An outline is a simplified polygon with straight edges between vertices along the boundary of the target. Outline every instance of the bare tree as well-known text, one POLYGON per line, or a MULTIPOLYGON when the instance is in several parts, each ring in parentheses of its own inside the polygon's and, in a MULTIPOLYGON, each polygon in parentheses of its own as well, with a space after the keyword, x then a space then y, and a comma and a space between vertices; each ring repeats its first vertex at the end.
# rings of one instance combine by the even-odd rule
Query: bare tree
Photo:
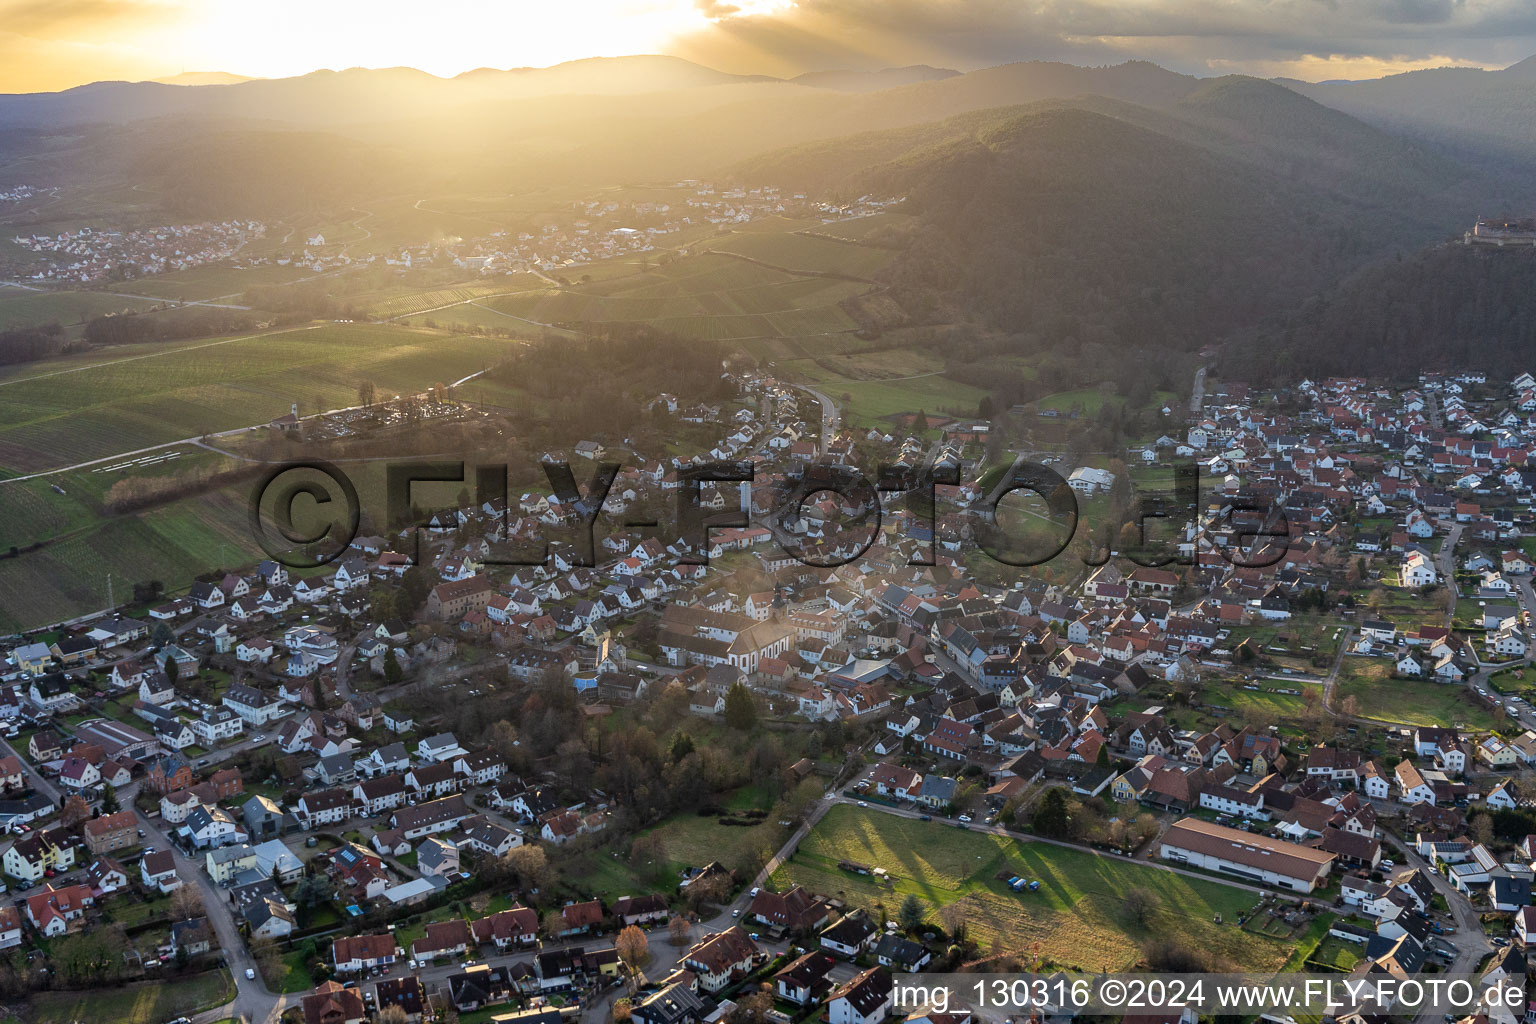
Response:
POLYGON ((173 892, 170 904, 170 915, 174 921, 186 921, 204 914, 204 903, 201 891, 197 885, 183 885, 173 892))
POLYGON ((1150 889, 1136 885, 1126 892, 1123 903, 1128 918, 1139 928, 1145 928, 1158 905, 1158 898, 1150 889))

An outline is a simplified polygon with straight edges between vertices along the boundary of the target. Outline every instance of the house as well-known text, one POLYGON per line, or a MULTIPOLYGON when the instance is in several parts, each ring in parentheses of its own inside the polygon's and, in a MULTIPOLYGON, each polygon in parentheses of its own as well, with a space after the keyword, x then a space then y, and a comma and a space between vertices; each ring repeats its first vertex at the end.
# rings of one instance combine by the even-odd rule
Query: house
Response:
POLYGON ((248 727, 259 728, 288 713, 289 708, 273 695, 245 684, 232 684, 222 699, 222 703, 242 718, 248 727))
MULTIPOLYGON (((697 994, 688 982, 680 981, 667 985, 649 995, 632 1007, 630 1018, 640 1024, 699 1024, 711 1017, 711 1004, 697 994)), ((545 1022, 528 1022, 528 1024, 545 1024, 545 1022)), ((525 1024, 519 1020, 514 1024, 525 1024)))
POLYGON ((459 850, 454 844, 430 835, 417 848, 417 869, 422 878, 446 878, 459 872, 460 868, 459 850))
POLYGON ((737 925, 724 931, 713 933, 689 949, 681 959, 681 965, 696 974, 700 988, 712 994, 720 991, 733 981, 749 973, 758 947, 748 934, 737 925))
POLYGON ((136 845, 137 817, 133 810, 124 810, 89 820, 82 827, 83 839, 88 849, 97 856, 136 845))
POLYGON ((84 910, 95 905, 95 898, 91 889, 80 884, 55 888, 50 885, 37 894, 27 897, 24 904, 27 919, 41 935, 51 938, 61 936, 84 925, 84 910))
POLYGON ((475 941, 468 923, 462 919, 454 919, 446 921, 430 923, 425 926, 425 935, 412 943, 411 956, 418 960, 428 960, 458 955, 466 952, 475 941))
POLYGON ((347 988, 335 981, 326 981, 317 986, 312 993, 303 997, 300 1002, 304 1024, 361 1024, 367 1016, 367 1010, 360 990, 347 988))
POLYGON ((603 917, 603 907, 601 901, 595 900, 568 904, 561 909, 560 914, 562 927, 558 935, 563 938, 592 931, 601 925, 603 917))
POLYGON ((845 959, 853 960, 872 947, 879 936, 879 929, 869 916, 861 911, 856 911, 846 915, 836 922, 826 927, 818 936, 821 948, 845 959))
MULTIPOLYGON (((256 901, 243 909, 242 915, 250 930, 250 936, 276 940, 290 936, 299 926, 293 913, 286 904, 271 898, 265 898, 256 901)), ((335 985, 334 981, 325 983, 335 985)))
POLYGON ((176 955, 198 956, 209 952, 212 947, 212 929, 206 917, 196 917, 188 920, 174 922, 171 927, 170 944, 176 955))
POLYGON ((17 880, 34 884, 41 881, 49 871, 61 872, 73 869, 75 862, 75 846, 56 830, 52 832, 32 832, 19 839, 0 857, 0 865, 6 874, 17 880))
POLYGON ((810 1006, 823 1000, 831 990, 832 984, 827 975, 837 966, 838 961, 826 953, 811 951, 800 956, 776 973, 772 979, 775 995, 780 999, 801 1006, 810 1006))
POLYGON ((914 972, 922 970, 932 959, 932 952, 921 944, 896 933, 886 933, 877 944, 874 950, 876 961, 884 967, 903 972, 914 972))
POLYGON ((20 914, 15 906, 6 905, 0 908, 0 949, 12 948, 21 944, 22 940, 22 927, 20 914))
POLYGON ((140 862, 140 879, 146 887, 155 889, 164 894, 170 893, 181 886, 182 881, 177 874, 173 854, 168 850, 157 850, 144 856, 140 862))
POLYGON ((825 925, 830 915, 831 909, 826 900, 797 886, 781 894, 763 886, 753 899, 746 913, 749 920, 780 928, 793 934, 817 931, 825 925))
POLYGON ((827 1011, 829 1024, 878 1024, 891 1014, 893 1002, 893 982, 890 973, 877 965, 861 972, 833 992, 827 1011))
POLYGON ((375 986, 376 1004, 380 1013, 387 1007, 396 1007, 403 1013, 410 1024, 423 1020, 427 1007, 427 998, 419 979, 412 974, 399 978, 387 978, 379 980, 375 986))
POLYGON ((472 922, 472 930, 477 943, 492 942, 498 950, 503 952, 516 947, 533 945, 537 940, 539 921, 537 912, 529 908, 518 906, 496 913, 472 922))
POLYGON ((400 951, 392 933, 379 933, 337 938, 332 945, 333 965, 337 973, 354 973, 392 965, 399 959, 400 951))
POLYGON ((615 900, 610 909, 612 916, 624 925, 643 925, 659 923, 667 921, 671 915, 666 899, 658 893, 640 896, 625 896, 615 900))

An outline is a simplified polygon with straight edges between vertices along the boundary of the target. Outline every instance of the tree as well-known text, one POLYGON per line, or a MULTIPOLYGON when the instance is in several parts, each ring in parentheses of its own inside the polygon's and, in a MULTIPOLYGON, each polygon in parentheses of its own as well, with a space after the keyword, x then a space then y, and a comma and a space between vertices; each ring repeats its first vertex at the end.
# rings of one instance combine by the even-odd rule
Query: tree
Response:
POLYGON ((358 404, 362 406, 371 406, 374 402, 376 398, 376 389, 374 384, 371 380, 363 379, 358 384, 357 396, 358 404))
POLYGON ((391 685, 398 684, 403 677, 403 671, 396 656, 393 647, 387 647, 384 659, 384 677, 387 684, 391 685))
POLYGON ((404 1009, 398 1005, 392 1004, 381 1009, 376 1018, 377 1024, 409 1024, 409 1017, 404 1009))
POLYGON ((553 870, 542 847, 531 845, 523 845, 513 849, 503 856, 503 862, 512 875, 524 886, 535 889, 544 889, 553 879, 553 870))
POLYGON ((164 665, 164 673, 170 685, 174 687, 179 678, 179 664, 175 658, 168 655, 165 660, 164 665))
POLYGON ((674 735, 668 750, 670 760, 674 763, 678 762, 695 751, 696 745, 691 735, 682 730, 678 730, 674 735))
POLYGON ((1353 718, 1358 716, 1359 710, 1359 702, 1356 695, 1351 694, 1345 697, 1342 703, 1342 711, 1344 715, 1353 718))
POLYGON ((726 724, 733 729, 744 732, 749 731, 757 724, 757 710, 755 702, 750 692, 743 683, 737 682, 731 687, 726 696, 724 714, 726 724))
POLYGON ((697 878, 688 885, 687 897, 691 906, 696 910, 707 904, 723 904, 729 896, 731 885, 730 879, 723 873, 717 872, 704 877, 697 878))
POLYGON ((902 928, 908 931, 913 931, 921 927, 926 916, 926 910, 921 900, 914 894, 909 893, 904 899, 898 910, 898 922, 902 928))
POLYGON ((104 782, 101 809, 103 813, 108 814, 114 813, 122 809, 114 786, 104 782))
POLYGON ((621 959, 634 976, 649 955, 647 938, 643 930, 635 925, 629 925, 620 931, 615 941, 615 947, 621 959))
POLYGON ((765 1024, 769 1019, 768 1015, 773 1009, 773 994, 764 983, 756 989, 736 997, 736 1007, 725 1016, 726 1024, 765 1024))
POLYGON ((674 946, 680 947, 688 944, 691 934, 691 926, 685 917, 675 914, 668 922, 668 929, 669 939, 674 946))
POLYGON ((183 885, 172 893, 169 911, 173 921, 185 921, 204 915, 204 903, 200 888, 195 885, 183 885))
POLYGON ((60 822, 66 828, 72 828, 87 820, 91 814, 91 807, 84 797, 77 793, 70 796, 66 799, 62 808, 60 822))
POLYGON ((1472 836, 1477 842, 1485 845, 1489 843, 1493 836, 1494 829, 1491 817, 1486 814, 1480 814, 1473 817, 1469 823, 1469 830, 1472 836))
POLYGON ((1127 916, 1132 923, 1139 928, 1144 928, 1158 905, 1158 898, 1151 890, 1141 886, 1135 886, 1126 892, 1123 901, 1127 916))
POLYGON ((1031 824, 1036 832, 1047 837, 1066 837, 1070 830, 1070 816, 1064 791, 1059 787, 1053 787, 1043 795, 1031 818, 1031 824))

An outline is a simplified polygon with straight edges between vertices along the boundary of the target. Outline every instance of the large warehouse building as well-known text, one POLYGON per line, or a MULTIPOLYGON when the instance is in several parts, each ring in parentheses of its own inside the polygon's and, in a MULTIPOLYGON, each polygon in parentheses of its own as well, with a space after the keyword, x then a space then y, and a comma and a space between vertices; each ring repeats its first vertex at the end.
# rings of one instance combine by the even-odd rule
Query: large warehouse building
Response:
POLYGON ((1335 858, 1334 854, 1218 825, 1194 818, 1184 818, 1169 828, 1162 839, 1161 858, 1167 861, 1234 875, 1253 881, 1309 893, 1325 882, 1335 858))

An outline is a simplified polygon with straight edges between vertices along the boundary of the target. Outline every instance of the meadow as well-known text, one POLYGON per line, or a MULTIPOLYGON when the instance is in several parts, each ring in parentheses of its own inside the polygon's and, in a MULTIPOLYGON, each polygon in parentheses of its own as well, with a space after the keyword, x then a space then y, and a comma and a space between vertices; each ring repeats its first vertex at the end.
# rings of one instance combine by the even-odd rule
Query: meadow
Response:
POLYGON ((837 274, 871 280, 890 260, 894 254, 892 250, 840 241, 819 235, 784 231, 780 222, 766 221, 745 226, 730 235, 706 241, 697 246, 714 252, 731 254, 796 271, 837 274))
MULTIPOLYGON (((680 336, 714 340, 837 334, 853 331, 857 325, 837 303, 868 290, 858 282, 804 277, 708 253, 635 273, 575 282, 568 288, 549 287, 484 298, 476 304, 536 324, 563 324, 598 331, 606 325, 639 321, 680 336)), ((434 318, 445 321, 451 312, 444 310, 434 318)))
POLYGON ((1395 678, 1391 678, 1392 663, 1386 659, 1346 656, 1343 661, 1335 694, 1335 707, 1341 707, 1344 700, 1352 696, 1356 698, 1359 716, 1413 726, 1457 726, 1481 730, 1494 729, 1495 722, 1489 710, 1471 700, 1464 685, 1395 678))
POLYGON ((20 288, 0 286, 0 331, 20 327, 42 325, 56 322, 67 327, 79 325, 99 315, 153 308, 156 304, 148 300, 95 291, 34 291, 20 288))
POLYGON ((509 342, 497 339, 448 336, 393 326, 329 324, 220 340, 90 353, 14 368, 0 378, 0 468, 15 473, 57 468, 142 447, 270 422, 298 403, 303 413, 314 413, 317 396, 325 409, 355 405, 358 381, 371 379, 380 394, 415 393, 436 382, 451 382, 504 358, 509 342))
POLYGON ((153 1024, 182 1015, 192 1016, 223 1004, 236 996, 235 986, 227 970, 222 969, 180 980, 174 984, 143 982, 113 989, 71 992, 43 992, 35 994, 28 1000, 26 1019, 37 1024, 66 1024, 84 1020, 110 1021, 114 1024, 153 1024))
POLYGON ((964 830, 840 804, 830 811, 771 880, 778 889, 797 884, 869 908, 881 903, 890 914, 909 893, 918 896, 932 916, 943 906, 961 903, 970 933, 983 950, 1038 955, 1055 964, 1092 971, 1128 969, 1142 958, 1142 944, 1153 937, 1170 936, 1237 969, 1261 971, 1280 967, 1290 951, 1287 942, 1242 931, 1235 921, 1258 902, 1252 892, 1082 850, 964 830), (1152 892, 1157 905, 1145 926, 1129 921, 1123 909, 1124 893, 1135 886, 1152 892), (893 883, 888 889, 870 878, 839 870, 841 859, 886 868, 893 883), (1015 894, 995 875, 1004 870, 1042 881, 1037 893, 1015 894))

